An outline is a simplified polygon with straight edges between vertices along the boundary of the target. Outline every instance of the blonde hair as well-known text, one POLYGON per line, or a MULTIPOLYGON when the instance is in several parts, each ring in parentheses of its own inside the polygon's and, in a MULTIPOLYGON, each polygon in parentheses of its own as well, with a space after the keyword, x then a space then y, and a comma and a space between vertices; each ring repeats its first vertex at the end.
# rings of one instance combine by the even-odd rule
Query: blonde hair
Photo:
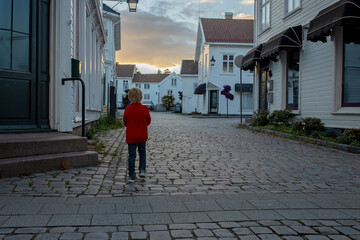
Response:
POLYGON ((130 89, 128 93, 128 98, 131 103, 140 103, 142 99, 142 92, 140 88, 134 87, 130 89))

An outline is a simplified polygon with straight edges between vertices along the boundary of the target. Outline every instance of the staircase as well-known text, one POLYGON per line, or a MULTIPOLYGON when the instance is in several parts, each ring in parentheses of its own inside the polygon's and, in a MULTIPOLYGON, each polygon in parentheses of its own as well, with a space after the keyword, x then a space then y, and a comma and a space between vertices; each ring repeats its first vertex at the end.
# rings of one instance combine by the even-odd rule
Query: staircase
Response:
POLYGON ((0 134, 0 177, 6 177, 26 175, 38 172, 43 172, 52 170, 67 169, 89 166, 96 166, 98 162, 98 157, 96 152, 87 151, 87 138, 64 133, 54 132, 50 132, 46 133, 35 133, 13 134, 0 134))

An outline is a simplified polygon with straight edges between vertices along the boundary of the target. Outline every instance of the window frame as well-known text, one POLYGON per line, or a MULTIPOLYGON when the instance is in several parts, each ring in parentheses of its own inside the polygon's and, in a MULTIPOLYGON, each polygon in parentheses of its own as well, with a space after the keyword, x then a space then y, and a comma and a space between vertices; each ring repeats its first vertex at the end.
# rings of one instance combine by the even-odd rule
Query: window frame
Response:
POLYGON ((150 89, 150 84, 149 83, 145 83, 144 85, 144 89, 150 89))
POLYGON ((150 94, 144 94, 144 100, 150 100, 150 94))
POLYGON ((264 0, 267 1, 263 4, 262 5, 262 0, 259 0, 259 22, 259 27, 260 33, 267 31, 270 28, 271 24, 271 0, 264 0), (263 23, 262 25, 263 19, 263 8, 265 8, 265 20, 266 20, 268 16, 268 22, 263 29, 263 23), (266 15, 266 7, 268 7, 268 14, 269 16, 266 15))
POLYGON ((289 77, 289 73, 290 59, 290 54, 294 53, 292 52, 287 52, 286 55, 286 81, 285 86, 286 92, 285 107, 287 110, 298 111, 299 111, 300 107, 300 49, 299 52, 299 61, 298 80, 298 91, 297 102, 297 106, 289 106, 288 100, 289 94, 288 89, 289 77))
POLYGON ((234 72, 234 59, 235 61, 234 55, 236 54, 229 53, 225 53, 221 56, 223 56, 222 61, 222 73, 225 74, 233 74, 234 72), (230 73, 229 69, 230 71, 230 63, 232 63, 232 70, 230 73), (226 63, 226 71, 224 71, 224 63, 226 63), (224 61, 224 56, 227 56, 227 59, 225 60, 224 61), (230 60, 230 56, 232 56, 232 60, 230 60))
POLYGON ((298 0, 299 1, 299 6, 295 8, 294 7, 289 11, 289 1, 292 1, 293 3, 293 7, 294 5, 295 1, 298 1, 296 0, 283 0, 285 1, 284 4, 284 9, 285 15, 286 17, 292 14, 302 8, 302 0, 298 0))
POLYGON ((176 86, 177 82, 176 80, 178 80, 176 78, 172 78, 171 81, 171 86, 176 86))
POLYGON ((136 82, 135 87, 142 89, 141 88, 141 84, 137 83, 136 82))

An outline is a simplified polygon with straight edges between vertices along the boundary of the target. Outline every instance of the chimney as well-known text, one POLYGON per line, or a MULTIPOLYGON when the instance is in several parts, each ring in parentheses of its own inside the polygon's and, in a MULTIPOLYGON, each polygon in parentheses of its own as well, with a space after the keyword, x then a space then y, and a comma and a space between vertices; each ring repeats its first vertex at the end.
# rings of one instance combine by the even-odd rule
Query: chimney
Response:
POLYGON ((233 13, 231 12, 225 12, 225 19, 233 19, 233 13))

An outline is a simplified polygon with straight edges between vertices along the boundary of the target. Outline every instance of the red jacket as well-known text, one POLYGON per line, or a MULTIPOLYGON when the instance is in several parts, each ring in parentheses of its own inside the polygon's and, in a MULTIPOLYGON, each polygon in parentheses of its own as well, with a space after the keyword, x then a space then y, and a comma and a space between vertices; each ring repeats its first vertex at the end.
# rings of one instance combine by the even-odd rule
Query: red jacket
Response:
POLYGON ((133 103, 126 107, 125 110, 123 120, 124 125, 127 127, 126 132, 126 142, 129 143, 139 143, 144 142, 148 140, 148 132, 147 127, 151 122, 151 118, 148 107, 145 106, 140 103, 133 103))

